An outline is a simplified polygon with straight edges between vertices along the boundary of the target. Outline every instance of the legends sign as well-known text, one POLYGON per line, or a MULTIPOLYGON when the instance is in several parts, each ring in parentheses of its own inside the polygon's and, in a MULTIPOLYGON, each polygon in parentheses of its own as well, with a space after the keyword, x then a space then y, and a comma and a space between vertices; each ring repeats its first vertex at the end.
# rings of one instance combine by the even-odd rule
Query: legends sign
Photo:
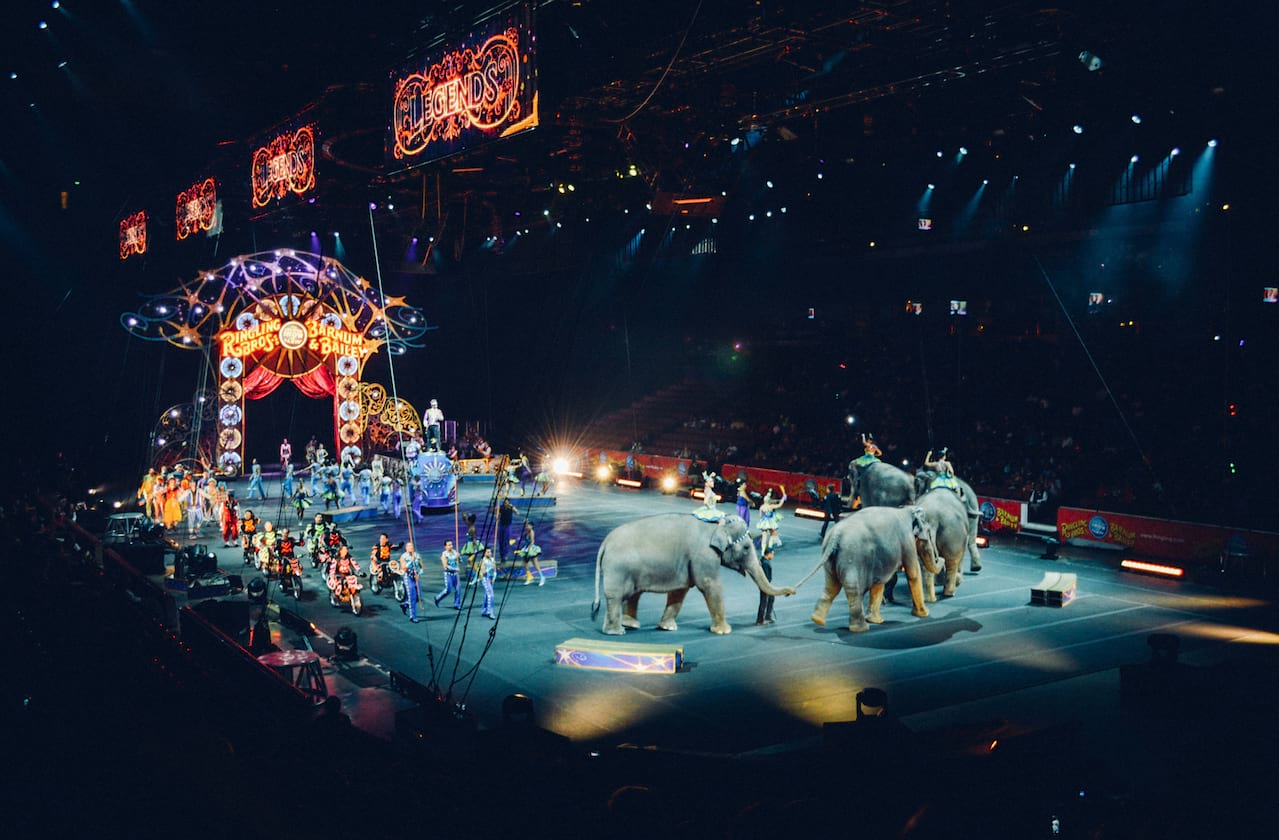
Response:
POLYGON ((295 130, 282 132, 254 151, 251 166, 251 201, 254 208, 266 207, 272 200, 283 198, 291 193, 301 196, 315 187, 315 130, 313 125, 306 125, 295 130))
POLYGON ((472 33, 457 47, 436 52, 395 73, 391 124, 388 136, 388 163, 393 168, 406 168, 452 154, 489 139, 506 136, 535 127, 538 123, 535 64, 529 6, 525 3, 503 19, 491 23, 472 33))

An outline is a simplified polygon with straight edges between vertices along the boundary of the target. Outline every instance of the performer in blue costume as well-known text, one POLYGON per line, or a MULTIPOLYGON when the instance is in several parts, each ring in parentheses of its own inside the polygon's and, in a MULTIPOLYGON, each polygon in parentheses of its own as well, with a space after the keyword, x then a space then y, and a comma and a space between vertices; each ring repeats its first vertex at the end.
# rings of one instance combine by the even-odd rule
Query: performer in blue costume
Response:
POLYGON ((294 468, 291 462, 286 462, 284 476, 282 480, 282 486, 281 491, 283 497, 291 499, 295 493, 295 483, 294 468))
POLYGON ((495 619, 494 604, 494 594, 493 585, 496 575, 496 565, 491 548, 486 547, 479 563, 480 580, 485 592, 481 616, 491 619, 495 619))
POLYGON ((948 447, 943 447, 935 454, 930 450, 924 460, 923 466, 927 469, 934 470, 936 475, 929 484, 929 490, 939 487, 943 487, 962 495, 961 489, 955 476, 953 467, 949 460, 949 452, 948 447))
POLYGON ((703 504, 693 511, 693 515, 703 521, 716 522, 723 518, 723 512, 716 509, 716 503, 718 496, 715 491, 716 477, 715 472, 704 472, 703 504))
POLYGON ((358 473, 358 482, 360 497, 360 504, 366 507, 370 505, 372 486, 372 479, 373 475, 371 469, 365 468, 358 473))
POLYGON ((760 506, 760 517, 759 528, 761 532, 761 542, 760 555, 766 553, 776 545, 780 545, 780 541, 777 537, 779 522, 777 513, 787 500, 787 496, 783 488, 781 499, 775 501, 772 496, 772 492, 770 488, 766 493, 765 497, 760 506))
POLYGON ((402 605, 411 622, 418 623, 417 605, 420 599, 420 584, 419 579, 423 569, 421 561, 414 548, 412 541, 406 543, 405 549, 400 558, 401 567, 405 583, 406 595, 406 600, 402 605))
POLYGON ((260 465, 255 458, 252 461, 250 477, 248 487, 248 499, 253 500, 255 491, 258 493, 258 498, 265 500, 266 496, 263 487, 263 479, 260 465))

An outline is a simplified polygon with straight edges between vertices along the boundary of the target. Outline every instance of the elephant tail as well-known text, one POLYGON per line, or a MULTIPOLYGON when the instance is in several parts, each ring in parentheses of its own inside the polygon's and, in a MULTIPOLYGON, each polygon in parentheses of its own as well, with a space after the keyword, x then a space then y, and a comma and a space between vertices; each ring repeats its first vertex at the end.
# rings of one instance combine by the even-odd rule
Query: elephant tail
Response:
POLYGON ((821 560, 798 582, 791 588, 797 590, 826 565, 828 558, 824 554, 821 560))
POLYGON ((600 588, 601 570, 604 553, 604 544, 602 544, 597 552, 597 560, 595 570, 595 589, 591 612, 592 619, 596 619, 600 606, 600 588))

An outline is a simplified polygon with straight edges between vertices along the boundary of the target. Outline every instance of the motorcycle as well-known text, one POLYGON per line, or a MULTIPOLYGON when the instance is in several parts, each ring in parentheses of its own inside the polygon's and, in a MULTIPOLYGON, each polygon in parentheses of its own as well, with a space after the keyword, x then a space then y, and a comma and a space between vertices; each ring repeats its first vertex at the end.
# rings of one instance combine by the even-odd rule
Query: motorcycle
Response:
POLYGON ((303 589, 303 581, 300 562, 296 557, 291 558, 276 558, 280 568, 280 583, 281 591, 286 595, 290 595, 296 600, 301 600, 303 589))
POLYGON ((359 567, 351 562, 349 571, 345 574, 336 571, 328 578, 328 584, 330 591, 329 599, 332 606, 340 607, 348 603, 353 614, 358 616, 362 609, 362 600, 360 594, 361 584, 359 580, 359 567))
POLYGON ((407 588, 404 578, 402 566, 398 560, 392 559, 385 563, 378 563, 375 559, 370 561, 370 568, 369 575, 371 591, 376 595, 384 588, 391 588, 397 602, 404 602, 407 598, 407 588))

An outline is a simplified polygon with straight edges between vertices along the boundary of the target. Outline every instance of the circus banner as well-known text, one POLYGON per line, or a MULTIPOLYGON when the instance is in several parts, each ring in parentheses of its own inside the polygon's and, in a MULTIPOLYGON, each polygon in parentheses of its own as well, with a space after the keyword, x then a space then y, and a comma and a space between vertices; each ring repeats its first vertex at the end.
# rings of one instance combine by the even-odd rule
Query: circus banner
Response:
POLYGON ((1073 544, 1115 548, 1154 558, 1185 562, 1216 560, 1227 550, 1239 554, 1279 554, 1279 533, 1239 530, 1204 524, 1183 522, 1078 508, 1062 507, 1058 513, 1058 533, 1060 538, 1073 544))
POLYGON ((1008 532, 1015 533, 1021 530, 1023 502, 997 498, 979 497, 980 524, 983 529, 993 532, 1008 532))
POLYGON ((316 155, 318 130, 314 122, 282 127, 260 139, 254 147, 250 164, 250 194, 252 208, 256 210, 266 208, 285 199, 304 197, 316 187, 316 155))
POLYGON ((147 249, 147 214, 143 209, 128 216, 119 223, 119 254, 121 260, 127 260, 130 256, 146 254, 147 249))
POLYGON ((215 223, 217 200, 216 182, 214 178, 208 177, 177 194, 175 216, 175 237, 180 241, 195 233, 211 231, 215 223))
POLYGON ((393 95, 386 144, 388 170, 403 170, 451 155, 482 143, 530 130, 538 125, 538 93, 531 3, 522 3, 506 13, 494 17, 454 41, 425 53, 392 73, 393 95))

